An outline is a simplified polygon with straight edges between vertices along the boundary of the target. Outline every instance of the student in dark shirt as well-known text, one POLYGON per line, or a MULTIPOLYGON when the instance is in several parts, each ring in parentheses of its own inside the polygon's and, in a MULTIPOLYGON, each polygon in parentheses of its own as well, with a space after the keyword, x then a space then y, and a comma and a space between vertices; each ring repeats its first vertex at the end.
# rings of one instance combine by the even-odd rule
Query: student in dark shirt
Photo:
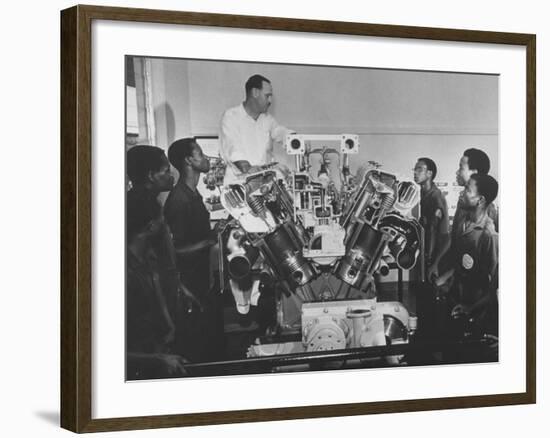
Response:
POLYGON ((170 146, 168 154, 171 163, 178 171, 180 175, 178 182, 171 191, 164 205, 164 215, 172 233, 179 268, 182 275, 182 281, 199 297, 204 297, 209 290, 209 254, 211 246, 216 243, 210 227, 210 215, 197 188, 200 175, 209 171, 209 162, 202 152, 200 147, 192 137, 176 141, 170 146))
POLYGON ((421 186, 421 215, 420 220, 425 232, 425 261, 428 269, 433 265, 435 255, 439 253, 446 252, 450 244, 449 231, 449 222, 447 204, 444 196, 434 182, 437 172, 437 167, 434 161, 429 158, 424 157, 418 159, 414 169, 414 181, 421 186))
MULTIPOLYGON (((463 187, 466 187, 471 176, 475 174, 479 174, 488 175, 490 168, 490 159, 484 151, 474 148, 466 150, 459 163, 459 167, 456 174, 456 180, 459 185, 463 187)), ((463 195, 459 199, 457 206, 457 212, 455 216, 455 221, 457 225, 453 228, 456 230, 456 226, 458 226, 465 215, 462 207, 463 205, 463 195)), ((498 232, 498 213, 494 203, 490 203, 487 210, 489 217, 492 219, 496 229, 498 232)))
POLYGON ((454 318, 463 317, 467 319, 474 319, 482 332, 498 336, 497 312, 498 270, 498 235, 495 229, 493 221, 489 216, 488 211, 489 206, 497 196, 498 190, 498 184, 495 179, 488 175, 474 174, 469 180, 463 196, 463 207, 466 214, 457 232, 454 257, 455 273, 455 281, 451 298, 457 303, 451 311, 454 318))
POLYGON ((211 165, 194 138, 186 138, 175 141, 169 148, 168 155, 170 162, 179 172, 179 180, 170 193, 164 206, 164 215, 172 233, 178 266, 182 281, 198 299, 201 303, 203 310, 202 314, 188 315, 183 314, 178 319, 178 348, 186 352, 193 361, 213 360, 220 351, 219 344, 220 340, 221 322, 218 314, 219 308, 217 300, 210 292, 210 248, 218 242, 210 227, 210 216, 197 189, 198 182, 201 174, 209 171, 211 165))
MULTIPOLYGON (((145 200, 151 199, 161 207, 158 198, 161 193, 171 190, 174 185, 174 180, 167 157, 162 148, 146 145, 139 145, 127 150, 127 174, 131 183, 131 187, 126 196, 135 196, 145 200)), ((197 300, 181 282, 179 273, 176 264, 176 257, 171 232, 165 223, 152 244, 158 259, 158 270, 163 291, 170 311, 174 314, 178 301, 183 302, 190 308, 197 300)))
POLYGON ((127 266, 126 289, 126 376, 128 380, 184 376, 186 372, 184 367, 186 360, 182 357, 171 353, 171 346, 174 340, 175 327, 162 290, 158 272, 157 259, 152 244, 162 231, 164 225, 160 205, 145 192, 134 191, 127 194, 127 266))
MULTIPOLYGON (((171 190, 174 184, 174 180, 167 157, 162 148, 146 145, 138 145, 128 150, 126 162, 127 168, 127 174, 131 184, 131 188, 126 195, 146 200, 150 198, 160 205, 158 198, 161 193, 171 190)), ((174 309, 177 295, 174 280, 174 274, 176 270, 174 250, 170 250, 171 240, 167 228, 163 227, 152 244, 159 259, 159 270, 164 293, 170 309, 174 309)))

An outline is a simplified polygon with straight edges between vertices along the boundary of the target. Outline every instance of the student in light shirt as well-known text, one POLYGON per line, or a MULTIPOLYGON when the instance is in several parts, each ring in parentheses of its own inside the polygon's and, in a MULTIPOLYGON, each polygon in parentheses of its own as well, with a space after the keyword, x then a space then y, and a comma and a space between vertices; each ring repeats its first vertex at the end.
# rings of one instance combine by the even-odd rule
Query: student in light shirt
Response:
POLYGON ((274 117, 268 113, 273 97, 273 90, 270 80, 257 74, 249 78, 245 85, 246 100, 239 105, 225 111, 222 117, 220 131, 220 150, 222 158, 226 161, 227 167, 225 179, 226 183, 233 181, 237 175, 253 171, 260 166, 273 162, 272 152, 274 143, 284 143, 286 135, 293 132, 278 124, 274 117))

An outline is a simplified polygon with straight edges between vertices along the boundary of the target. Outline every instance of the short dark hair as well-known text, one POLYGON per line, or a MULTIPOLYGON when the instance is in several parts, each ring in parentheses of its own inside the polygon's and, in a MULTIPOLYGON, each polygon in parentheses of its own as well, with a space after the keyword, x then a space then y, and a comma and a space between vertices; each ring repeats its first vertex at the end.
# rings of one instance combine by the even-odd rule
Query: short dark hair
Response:
POLYGON ((432 181, 436 179, 435 178, 437 174, 437 167, 435 163, 432 159, 425 157, 423 157, 418 159, 417 161, 423 161, 426 165, 427 170, 432 172, 432 181))
POLYGON ((162 158, 165 154, 162 149, 154 146, 143 145, 133 147, 127 151, 127 175, 134 186, 146 182, 149 172, 155 172, 159 171, 162 165, 162 158))
POLYGON ((245 90, 247 97, 253 88, 255 88, 261 90, 263 86, 263 82, 271 83, 270 80, 261 75, 257 74, 255 74, 248 79, 245 85, 245 90))
POLYGON ((497 181, 490 175, 478 173, 479 174, 474 174, 470 177, 476 182, 477 186, 478 194, 484 197, 487 205, 493 202, 496 198, 498 194, 498 190, 499 186, 497 181))
POLYGON ((161 213, 161 205, 153 194, 149 192, 141 190, 132 190, 128 191, 126 197, 126 233, 127 241, 129 242, 138 234, 143 231, 148 224, 153 220, 159 217, 161 213))
POLYGON ((196 145, 196 139, 192 137, 177 140, 171 144, 168 150, 168 160, 177 170, 181 172, 183 160, 188 157, 191 157, 194 149, 196 145))
POLYGON ((475 170, 481 174, 488 174, 490 167, 490 160, 487 154, 483 151, 479 149, 473 148, 465 150, 464 154, 468 159, 468 166, 470 170, 475 170))

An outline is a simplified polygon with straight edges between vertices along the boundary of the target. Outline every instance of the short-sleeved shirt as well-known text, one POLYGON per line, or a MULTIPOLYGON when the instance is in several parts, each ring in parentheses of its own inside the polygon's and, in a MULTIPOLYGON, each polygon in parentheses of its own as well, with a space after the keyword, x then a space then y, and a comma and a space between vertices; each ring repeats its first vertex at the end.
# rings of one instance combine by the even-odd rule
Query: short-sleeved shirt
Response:
POLYGON ((471 306, 488 294, 494 294, 498 286, 498 235, 495 230, 493 221, 487 215, 477 223, 470 223, 463 219, 459 230, 457 230, 457 238, 454 247, 456 298, 459 303, 471 306))
MULTIPOLYGON (((265 165, 272 161, 273 142, 283 142, 289 130, 278 124, 274 117, 267 113, 260 114, 256 120, 249 115, 242 104, 225 111, 222 117, 220 131, 220 152, 223 159, 228 163, 239 161, 246 160, 253 166, 265 165)), ((226 184, 234 180, 238 172, 232 165, 228 164, 225 179, 226 184)))
POLYGON ((439 236, 449 234, 449 221, 447 204, 444 196, 440 189, 433 184, 431 189, 421 195, 421 214, 420 221, 425 230, 431 230, 431 234, 427 231, 425 238, 426 257, 428 261, 432 258, 435 246, 438 241, 439 236))
MULTIPOLYGON (((171 191, 164 205, 164 213, 165 219, 171 230, 176 248, 194 244, 210 238, 211 231, 209 213, 205 206, 202 198, 198 191, 191 189, 184 181, 180 180, 171 191)), ((178 255, 178 269, 182 277, 182 281, 194 293, 199 297, 205 295, 209 287, 209 246, 186 256, 178 255)))
MULTIPOLYGON (((464 206, 461 194, 457 203, 457 206, 453 220, 451 235, 453 241, 455 240, 467 216, 467 212, 464 206)), ((494 203, 488 205, 487 214, 492 221, 496 232, 498 232, 498 211, 494 203)))

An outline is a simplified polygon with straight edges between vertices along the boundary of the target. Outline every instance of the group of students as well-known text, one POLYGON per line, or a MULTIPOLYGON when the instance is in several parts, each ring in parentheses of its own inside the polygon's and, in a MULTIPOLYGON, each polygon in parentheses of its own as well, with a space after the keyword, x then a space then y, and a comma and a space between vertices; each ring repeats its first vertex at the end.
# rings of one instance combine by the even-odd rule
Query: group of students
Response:
POLYGON ((216 230, 211 230, 209 214, 197 189, 200 174, 209 171, 209 162, 194 139, 187 138, 176 141, 169 147, 168 158, 161 148, 150 146, 136 146, 127 151, 127 173, 131 186, 126 195, 127 278, 126 285, 126 372, 128 380, 182 376, 186 374, 185 364, 189 361, 196 362, 213 361, 222 349, 219 344, 223 337, 223 320, 216 294, 210 293, 210 248, 217 243, 216 230), (178 170, 180 176, 176 185, 169 164, 178 170), (164 205, 159 202, 159 194, 169 192, 164 205))
POLYGON ((464 188, 460 195, 451 227, 445 197, 434 182, 437 172, 437 167, 433 160, 426 158, 418 159, 414 171, 414 179, 421 187, 421 222, 425 231, 425 258, 427 269, 427 281, 433 285, 431 297, 444 303, 437 311, 435 307, 430 307, 430 312, 438 311, 444 315, 442 320, 448 323, 430 328, 444 336, 448 335, 450 330, 459 326, 466 331, 498 338, 498 215, 494 202, 498 193, 498 182, 489 174, 490 160, 486 153, 479 149, 471 148, 465 151, 460 159, 455 181, 464 188))
MULTIPOLYGON (((175 141, 166 154, 161 148, 150 146, 136 146, 127 151, 127 172, 131 185, 126 197, 127 277, 126 305, 127 341, 127 380, 186 376, 186 362, 214 361, 222 350, 223 328, 222 307, 218 296, 210 292, 210 248, 217 243, 216 230, 211 230, 209 214, 197 189, 200 174, 208 172, 210 163, 194 139, 188 138, 175 141), (180 176, 176 185, 169 164, 178 170, 180 176), (159 202, 159 194, 169 192, 164 205, 159 202)), ((436 294, 444 293, 447 306, 444 311, 451 319, 474 320, 482 332, 498 336, 497 294, 498 290, 498 219, 494 204, 498 191, 498 182, 489 175, 490 163, 488 156, 480 149, 467 149, 461 157, 456 175, 458 184, 463 186, 451 227, 445 197, 434 182, 437 174, 437 165, 429 158, 418 158, 414 171, 414 179, 421 187, 421 223, 425 231, 425 256, 428 280, 436 294)))

